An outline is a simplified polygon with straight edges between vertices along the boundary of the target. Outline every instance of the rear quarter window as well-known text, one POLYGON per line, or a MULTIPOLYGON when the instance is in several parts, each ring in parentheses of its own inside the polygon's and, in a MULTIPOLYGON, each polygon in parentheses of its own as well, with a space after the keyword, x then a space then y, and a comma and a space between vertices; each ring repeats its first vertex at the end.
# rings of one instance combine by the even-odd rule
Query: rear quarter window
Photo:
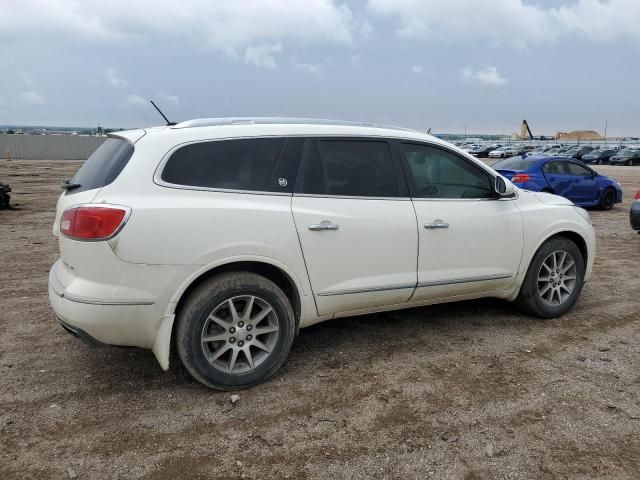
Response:
POLYGON ((66 195, 70 195, 93 189, 101 188, 113 182, 119 175, 130 159, 134 151, 134 146, 127 141, 116 138, 108 138, 103 142, 85 162, 73 178, 71 182, 80 186, 66 190, 66 195))
POLYGON ((270 192, 291 193, 293 187, 304 140, 300 138, 254 138, 244 139, 222 140, 196 143, 183 146, 174 152, 165 164, 160 177, 161 181, 167 184, 200 189, 214 189, 257 192, 270 192))

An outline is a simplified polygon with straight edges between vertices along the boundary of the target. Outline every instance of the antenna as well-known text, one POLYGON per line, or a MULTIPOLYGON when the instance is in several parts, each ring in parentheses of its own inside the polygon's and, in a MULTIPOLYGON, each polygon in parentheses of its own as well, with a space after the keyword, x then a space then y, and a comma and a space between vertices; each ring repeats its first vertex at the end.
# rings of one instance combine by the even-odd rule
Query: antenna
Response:
POLYGON ((150 102, 153 106, 163 118, 166 122, 167 126, 172 126, 178 124, 175 122, 170 122, 168 119, 160 109, 154 102, 153 100, 150 100, 150 102))

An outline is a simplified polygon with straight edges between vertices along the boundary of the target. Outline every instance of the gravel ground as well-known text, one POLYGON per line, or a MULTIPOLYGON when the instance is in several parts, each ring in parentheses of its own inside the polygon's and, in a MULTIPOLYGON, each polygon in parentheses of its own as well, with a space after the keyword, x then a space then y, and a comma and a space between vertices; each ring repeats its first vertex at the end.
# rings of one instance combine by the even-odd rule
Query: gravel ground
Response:
POLYGON ((240 401, 230 404, 230 394, 210 391, 193 381, 176 362, 168 373, 162 371, 149 351, 120 348, 91 349, 56 326, 47 299, 47 272, 59 253, 51 233, 58 179, 71 177, 79 162, 0 162, 0 180, 11 184, 16 208, 0 214, 0 478, 137 478, 293 478, 396 478, 533 479, 640 478, 640 283, 639 268, 640 238, 628 226, 629 200, 640 187, 640 167, 597 167, 599 171, 620 179, 626 200, 609 212, 592 211, 599 244, 593 279, 584 290, 576 307, 565 317, 547 322, 521 315, 508 304, 492 299, 337 320, 302 331, 284 368, 268 383, 239 393, 240 401))

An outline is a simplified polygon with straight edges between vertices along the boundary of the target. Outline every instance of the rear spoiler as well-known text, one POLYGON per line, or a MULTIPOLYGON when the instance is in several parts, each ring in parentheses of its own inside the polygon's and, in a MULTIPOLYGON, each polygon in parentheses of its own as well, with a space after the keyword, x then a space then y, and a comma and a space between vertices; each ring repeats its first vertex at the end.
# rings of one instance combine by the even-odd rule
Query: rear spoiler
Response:
POLYGON ((124 140, 128 142, 133 145, 138 141, 144 136, 146 135, 146 130, 142 129, 133 129, 135 130, 130 130, 107 133, 107 137, 112 138, 116 138, 124 140))

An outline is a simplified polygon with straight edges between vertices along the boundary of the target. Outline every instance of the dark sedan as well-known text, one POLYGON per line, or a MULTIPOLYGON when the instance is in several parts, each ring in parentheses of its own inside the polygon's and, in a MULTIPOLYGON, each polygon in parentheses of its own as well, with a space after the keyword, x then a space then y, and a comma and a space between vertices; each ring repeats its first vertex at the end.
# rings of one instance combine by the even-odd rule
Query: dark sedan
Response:
POLYGON ((609 163, 613 165, 633 165, 640 164, 640 149, 634 149, 628 148, 621 151, 614 156, 610 158, 609 163))
POLYGON ((591 146, 576 146, 571 148, 562 155, 570 157, 581 160, 584 155, 589 153, 593 151, 595 147, 591 146))
POLYGON ((609 163, 610 158, 614 156, 620 152, 619 150, 609 149, 596 149, 582 156, 581 161, 587 164, 600 164, 600 165, 609 163))

